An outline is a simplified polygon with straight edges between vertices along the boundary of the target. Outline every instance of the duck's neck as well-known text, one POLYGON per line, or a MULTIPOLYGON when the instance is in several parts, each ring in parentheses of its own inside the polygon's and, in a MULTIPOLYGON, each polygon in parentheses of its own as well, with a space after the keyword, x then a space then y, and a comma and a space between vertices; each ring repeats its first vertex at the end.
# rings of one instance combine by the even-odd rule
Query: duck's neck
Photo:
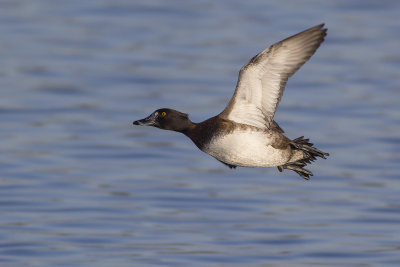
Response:
POLYGON ((201 123, 196 123, 190 122, 189 126, 181 131, 179 131, 191 139, 196 146, 201 149, 202 147, 201 137, 203 132, 203 128, 201 123))
POLYGON ((173 121, 167 124, 160 127, 161 129, 174 131, 182 133, 186 134, 185 133, 190 130, 189 129, 193 127, 194 123, 192 123, 186 116, 186 118, 178 120, 173 121))
POLYGON ((215 133, 216 127, 215 123, 216 121, 216 117, 214 117, 200 123, 193 123, 191 122, 190 124, 182 133, 189 137, 197 147, 201 150, 209 143, 215 133))
POLYGON ((196 128, 197 127, 197 123, 194 123, 189 120, 188 119, 188 124, 183 128, 176 131, 182 133, 187 136, 190 137, 190 136, 196 128))

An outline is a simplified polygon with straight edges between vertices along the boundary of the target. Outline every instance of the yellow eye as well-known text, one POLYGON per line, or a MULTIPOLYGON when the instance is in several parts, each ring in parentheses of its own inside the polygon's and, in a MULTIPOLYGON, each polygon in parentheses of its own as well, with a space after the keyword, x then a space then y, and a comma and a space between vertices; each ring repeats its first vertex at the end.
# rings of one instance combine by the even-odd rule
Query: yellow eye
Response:
POLYGON ((166 116, 166 112, 162 112, 161 114, 163 117, 166 116))

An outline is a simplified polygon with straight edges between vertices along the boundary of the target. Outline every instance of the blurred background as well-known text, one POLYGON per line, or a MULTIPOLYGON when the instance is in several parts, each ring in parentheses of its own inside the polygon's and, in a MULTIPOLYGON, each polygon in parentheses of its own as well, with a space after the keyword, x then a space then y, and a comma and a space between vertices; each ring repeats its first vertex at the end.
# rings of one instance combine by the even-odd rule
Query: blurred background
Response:
POLYGON ((372 1, 263 1, 259 0, 239 1, 157 1, 99 0, 93 1, 1 0, 0 8, 0 266, 322 266, 399 266, 400 260, 400 135, 400 20, 400 1, 372 1), (239 69, 253 56, 271 44, 322 22, 326 23, 328 34, 325 41, 308 63, 290 79, 275 118, 290 138, 306 135, 320 149, 331 153, 329 160, 319 160, 309 167, 315 176, 306 182, 293 172, 279 173, 276 168, 239 168, 233 171, 199 150, 183 135, 148 127, 132 127, 132 121, 146 116, 157 108, 168 107, 188 113, 194 122, 201 121, 219 113, 233 94, 239 69))

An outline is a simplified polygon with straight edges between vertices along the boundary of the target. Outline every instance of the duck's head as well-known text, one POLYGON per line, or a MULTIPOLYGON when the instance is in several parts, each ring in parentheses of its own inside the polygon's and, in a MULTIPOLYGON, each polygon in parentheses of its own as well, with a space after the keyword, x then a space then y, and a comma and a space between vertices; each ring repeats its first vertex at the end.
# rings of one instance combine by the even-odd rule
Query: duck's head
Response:
POLYGON ((134 121, 133 123, 134 125, 149 126, 153 126, 162 129, 167 130, 171 130, 181 132, 187 129, 192 123, 189 119, 187 114, 171 109, 163 108, 155 111, 147 117, 143 119, 134 121))

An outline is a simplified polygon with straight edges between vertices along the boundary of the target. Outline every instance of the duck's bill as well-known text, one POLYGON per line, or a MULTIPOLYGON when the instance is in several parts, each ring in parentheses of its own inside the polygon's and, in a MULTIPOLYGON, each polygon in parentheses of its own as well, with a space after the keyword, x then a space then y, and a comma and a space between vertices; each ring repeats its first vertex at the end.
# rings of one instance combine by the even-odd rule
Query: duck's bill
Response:
POLYGON ((150 126, 154 126, 155 124, 156 123, 154 114, 151 115, 143 119, 134 121, 133 124, 133 125, 150 126))

